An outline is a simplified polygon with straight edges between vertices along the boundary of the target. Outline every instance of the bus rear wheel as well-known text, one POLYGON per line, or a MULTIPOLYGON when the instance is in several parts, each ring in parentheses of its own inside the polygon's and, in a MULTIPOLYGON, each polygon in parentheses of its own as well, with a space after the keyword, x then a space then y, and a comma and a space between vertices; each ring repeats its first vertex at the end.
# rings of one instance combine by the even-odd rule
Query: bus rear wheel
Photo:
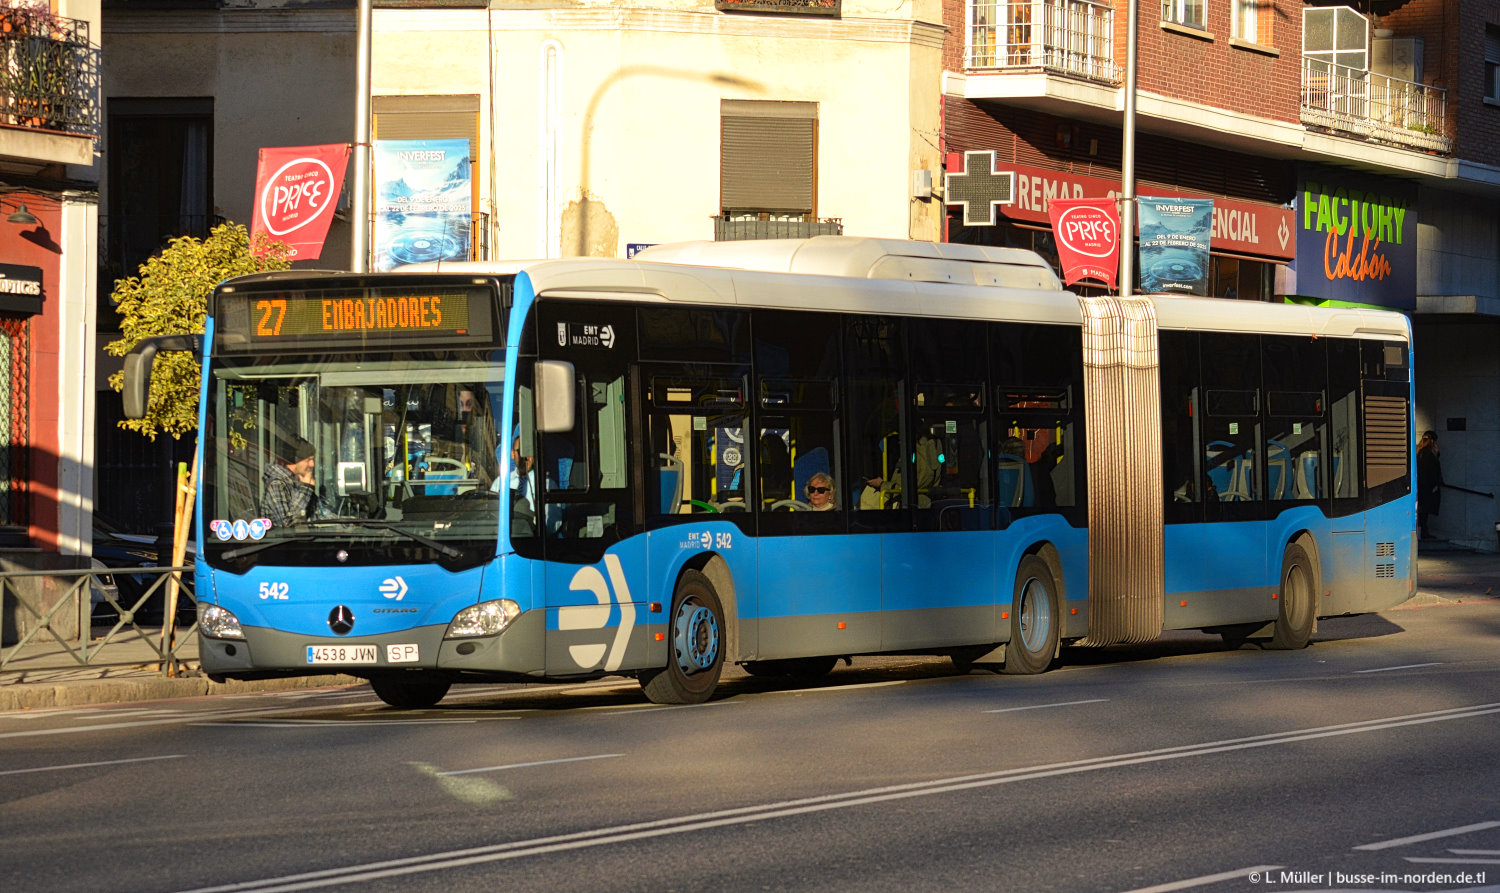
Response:
POLYGON ((376 695, 389 706, 401 709, 421 709, 435 706, 449 691, 451 684, 448 680, 430 678, 420 674, 411 674, 407 676, 382 676, 372 677, 369 682, 376 695))
POLYGON ((723 667, 726 637, 722 607, 713 586, 706 576, 697 571, 686 570, 680 579, 673 599, 669 634, 670 650, 666 668, 641 673, 640 682, 647 699, 657 704, 692 704, 705 702, 715 689, 723 667))
POLYGON ((1311 559, 1300 545, 1293 543, 1287 546, 1281 570, 1278 615, 1273 627, 1273 635, 1267 647, 1278 650, 1292 650, 1304 648, 1309 644, 1315 625, 1316 603, 1316 574, 1311 559))
POLYGON ((1006 648, 1002 673, 1014 675, 1040 674, 1050 666, 1058 651, 1059 645, 1058 596, 1055 582, 1049 566, 1034 554, 1022 558, 1018 568, 1011 614, 1011 636, 1006 648))

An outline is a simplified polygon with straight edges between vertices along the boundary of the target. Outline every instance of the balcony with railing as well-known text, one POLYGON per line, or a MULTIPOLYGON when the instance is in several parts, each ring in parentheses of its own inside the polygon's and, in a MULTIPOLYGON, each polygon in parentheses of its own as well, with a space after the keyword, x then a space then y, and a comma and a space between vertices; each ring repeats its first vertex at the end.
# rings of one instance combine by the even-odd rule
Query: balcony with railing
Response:
POLYGON ((1113 53, 1113 8, 1110 3, 1087 0, 969 0, 965 64, 968 72, 1042 71, 1113 84, 1120 80, 1113 53))
POLYGON ((1444 154, 1451 152, 1452 143, 1445 130, 1445 90, 1369 71, 1334 64, 1318 59, 1304 57, 1302 65, 1301 120, 1304 124, 1367 139, 1444 154))
POLYGON ((792 215, 748 214, 731 215, 713 216, 715 241, 797 238, 807 238, 819 235, 842 235, 842 219, 792 215))
POLYGON ((99 135, 99 53, 90 43, 89 22, 59 16, 39 8, 0 8, 0 100, 3 122, 94 137, 99 135))

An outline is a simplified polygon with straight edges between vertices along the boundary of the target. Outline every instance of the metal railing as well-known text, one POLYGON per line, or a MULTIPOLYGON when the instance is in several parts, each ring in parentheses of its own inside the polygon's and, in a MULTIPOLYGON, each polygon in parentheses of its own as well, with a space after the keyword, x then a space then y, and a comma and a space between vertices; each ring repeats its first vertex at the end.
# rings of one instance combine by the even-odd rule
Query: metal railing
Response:
POLYGON ((1304 124, 1384 142, 1442 153, 1452 152, 1452 141, 1445 133, 1445 90, 1369 71, 1334 64, 1305 56, 1302 61, 1301 96, 1301 119, 1304 124))
POLYGON ((1107 83, 1119 82, 1119 74, 1113 55, 1113 8, 1111 4, 1094 0, 970 0, 966 64, 967 70, 1000 70, 1033 69, 1078 76, 1107 83))
POLYGON ((0 7, 0 123, 95 137, 100 135, 100 51, 90 44, 89 23, 53 14, 44 9, 0 7))
POLYGON ((796 238, 806 238, 818 235, 841 235, 843 230, 841 218, 805 218, 743 217, 726 215, 714 217, 714 241, 796 238))
POLYGON ((0 644, 16 634, 14 645, 0 647, 0 672, 20 672, 159 663, 162 676, 176 675, 183 662, 177 654, 196 634, 196 620, 184 630, 177 629, 176 612, 164 609, 161 624, 142 624, 141 615, 148 602, 159 596, 169 602, 168 586, 175 578, 179 611, 193 607, 192 566, 11 571, 0 573, 0 644), (24 594, 15 583, 25 578, 51 578, 58 583, 55 592, 44 586, 24 594), (142 584, 121 602, 116 580, 129 576, 142 584), (11 611, 28 623, 6 620, 11 611))

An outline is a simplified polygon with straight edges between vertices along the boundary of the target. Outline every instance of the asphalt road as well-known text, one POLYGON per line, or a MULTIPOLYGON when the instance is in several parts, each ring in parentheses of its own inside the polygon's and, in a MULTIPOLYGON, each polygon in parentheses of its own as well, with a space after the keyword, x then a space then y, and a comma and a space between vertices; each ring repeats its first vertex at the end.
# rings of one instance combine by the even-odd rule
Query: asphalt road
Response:
POLYGON ((1185 633, 1145 646, 1069 651, 1061 667, 1042 676, 954 675, 946 661, 905 657, 857 662, 808 687, 732 675, 708 705, 668 708, 647 704, 629 679, 570 686, 457 688, 436 710, 393 712, 360 687, 0 714, 0 874, 8 890, 674 890, 995 891, 1500 890, 1500 602, 1485 601, 1322 622, 1315 646, 1301 652, 1224 651, 1214 638, 1185 633))

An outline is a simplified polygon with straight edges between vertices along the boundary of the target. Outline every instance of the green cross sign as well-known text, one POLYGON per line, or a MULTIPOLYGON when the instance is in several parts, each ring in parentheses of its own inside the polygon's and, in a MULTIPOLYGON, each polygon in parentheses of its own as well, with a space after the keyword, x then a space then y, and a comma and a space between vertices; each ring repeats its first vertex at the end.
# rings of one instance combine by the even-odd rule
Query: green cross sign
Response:
POLYGON ((1014 171, 997 172, 995 168, 996 152, 992 151, 968 151, 964 153, 964 171, 945 174, 944 202, 948 205, 963 205, 963 225, 968 226, 992 226, 996 224, 995 206, 1013 204, 1014 171))

